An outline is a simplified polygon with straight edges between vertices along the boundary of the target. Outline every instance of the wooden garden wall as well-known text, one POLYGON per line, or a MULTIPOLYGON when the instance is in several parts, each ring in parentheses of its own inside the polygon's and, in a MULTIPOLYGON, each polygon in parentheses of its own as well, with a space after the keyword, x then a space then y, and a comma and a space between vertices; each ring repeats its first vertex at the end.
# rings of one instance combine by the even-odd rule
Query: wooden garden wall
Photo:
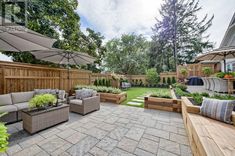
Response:
MULTIPOLYGON (((18 63, 4 62, 0 61, 0 94, 9 93, 11 92, 30 91, 36 88, 54 88, 63 89, 68 91, 68 85, 67 74, 68 74, 66 69, 56 68, 51 68, 43 66, 18 63)), ((82 70, 70 70, 70 86, 73 86, 77 84, 90 84, 90 76, 91 72, 90 71, 82 70)))

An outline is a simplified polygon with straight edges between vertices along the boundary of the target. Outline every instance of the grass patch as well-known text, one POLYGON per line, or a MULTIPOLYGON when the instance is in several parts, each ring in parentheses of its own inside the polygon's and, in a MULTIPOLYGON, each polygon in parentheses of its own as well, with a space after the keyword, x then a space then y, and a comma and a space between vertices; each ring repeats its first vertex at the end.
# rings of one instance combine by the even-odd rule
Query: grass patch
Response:
MULTIPOLYGON (((149 88, 138 87, 134 87, 130 88, 127 90, 124 91, 127 93, 127 100, 126 100, 123 102, 121 103, 124 105, 134 106, 132 105, 126 104, 129 102, 133 100, 131 99, 137 99, 137 97, 142 96, 144 96, 146 94, 151 94, 157 92, 169 92, 170 94, 170 90, 166 88, 149 88)), ((144 102, 139 106, 135 106, 138 107, 142 107, 143 109, 144 105, 144 102)))

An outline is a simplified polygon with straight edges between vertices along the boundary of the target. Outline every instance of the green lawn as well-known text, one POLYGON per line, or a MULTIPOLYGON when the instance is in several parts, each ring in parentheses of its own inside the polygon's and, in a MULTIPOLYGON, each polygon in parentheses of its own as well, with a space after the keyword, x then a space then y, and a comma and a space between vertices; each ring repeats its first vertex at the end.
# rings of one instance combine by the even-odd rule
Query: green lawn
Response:
MULTIPOLYGON (((161 91, 166 92, 164 91, 169 91, 169 89, 163 88, 147 88, 137 87, 134 87, 130 88, 126 90, 123 91, 127 92, 127 100, 126 100, 121 104, 125 105, 129 105, 130 104, 126 104, 131 101, 133 100, 131 99, 136 99, 138 97, 146 95, 152 93, 152 92, 161 91)), ((140 106, 136 106, 139 107, 144 107, 144 103, 143 102, 140 106)), ((132 104, 131 106, 133 106, 132 104)))

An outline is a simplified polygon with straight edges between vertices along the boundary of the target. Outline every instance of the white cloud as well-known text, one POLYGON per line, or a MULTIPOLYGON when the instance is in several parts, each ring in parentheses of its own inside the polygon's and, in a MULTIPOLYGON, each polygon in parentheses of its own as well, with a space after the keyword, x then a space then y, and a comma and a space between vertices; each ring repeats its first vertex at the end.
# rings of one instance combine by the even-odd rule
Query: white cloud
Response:
MULTIPOLYGON (((138 34, 142 34, 147 37, 150 38, 152 32, 151 28, 155 23, 155 17, 159 17, 159 10, 162 0, 78 0, 79 6, 77 10, 80 15, 86 18, 89 23, 90 27, 95 30, 100 32, 108 39, 119 36, 124 33, 130 33, 134 32, 138 34)), ((234 0, 200 0, 200 4, 204 9, 200 12, 199 17, 207 13, 210 17, 213 13, 215 16, 212 27, 207 31, 210 35, 210 41, 218 43, 215 45, 218 47, 224 35, 225 31, 232 16, 234 11, 235 5, 234 0)), ((85 30, 84 26, 82 30, 85 30)))
POLYGON ((95 29, 99 31, 108 39, 119 36, 124 33, 130 33, 134 32, 138 34, 143 34, 149 36, 149 33, 151 33, 151 28, 155 22, 155 17, 158 13, 158 8, 160 8, 160 4, 163 0, 94 0, 79 0, 78 13, 82 16, 84 16, 95 29))

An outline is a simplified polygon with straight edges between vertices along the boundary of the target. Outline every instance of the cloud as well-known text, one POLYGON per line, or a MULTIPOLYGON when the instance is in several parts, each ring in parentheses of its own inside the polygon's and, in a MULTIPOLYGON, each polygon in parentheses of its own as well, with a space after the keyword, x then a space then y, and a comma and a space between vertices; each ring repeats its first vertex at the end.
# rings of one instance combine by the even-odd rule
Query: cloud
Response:
MULTIPOLYGON (((124 33, 130 33, 134 32, 138 34, 142 34, 149 37, 151 32, 151 28, 155 22, 155 17, 159 14, 158 10, 162 1, 163 0, 94 0, 79 0, 79 6, 77 10, 82 20, 89 21, 89 25, 94 29, 101 32, 104 36, 108 39, 119 36, 124 33)), ((82 27, 84 27, 83 24, 82 22, 82 27)), ((87 21, 86 24, 87 25, 87 21)))
MULTIPOLYGON (((151 27, 155 24, 155 17, 159 17, 159 12, 160 6, 163 0, 78 0, 79 4, 77 11, 81 17, 82 29, 83 31, 87 27, 91 28, 102 33, 106 38, 106 40, 115 37, 117 37, 124 33, 130 33, 134 32, 137 34, 142 34, 149 39, 152 33, 151 27), (85 25, 83 22, 85 19, 85 25)), ((203 8, 198 15, 202 18, 208 12, 209 17, 214 14, 215 16, 212 27, 207 32, 210 36, 209 41, 216 42, 216 46, 218 47, 223 37, 234 11, 235 5, 234 0, 200 0, 200 4, 203 8)))

